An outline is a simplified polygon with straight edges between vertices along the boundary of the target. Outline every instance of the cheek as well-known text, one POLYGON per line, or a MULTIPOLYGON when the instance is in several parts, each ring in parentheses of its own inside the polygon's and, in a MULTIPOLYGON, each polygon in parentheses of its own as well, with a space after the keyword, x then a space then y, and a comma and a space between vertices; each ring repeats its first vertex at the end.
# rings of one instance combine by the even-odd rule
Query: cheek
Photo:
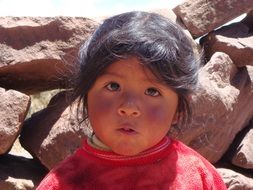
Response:
POLYGON ((152 121, 157 122, 157 121, 164 122, 165 116, 166 115, 164 111, 162 111, 164 110, 158 107, 156 107, 152 109, 153 110, 148 113, 148 119, 149 117, 152 121))
POLYGON ((151 107, 153 108, 147 113, 147 119, 149 123, 159 126, 165 125, 168 126, 171 124, 172 119, 174 115, 174 112, 169 110, 167 107, 163 106, 162 106, 151 107))
POLYGON ((88 115, 89 119, 94 121, 95 120, 99 120, 101 118, 106 118, 108 114, 112 112, 112 102, 104 97, 100 95, 95 95, 91 97, 88 97, 88 115))

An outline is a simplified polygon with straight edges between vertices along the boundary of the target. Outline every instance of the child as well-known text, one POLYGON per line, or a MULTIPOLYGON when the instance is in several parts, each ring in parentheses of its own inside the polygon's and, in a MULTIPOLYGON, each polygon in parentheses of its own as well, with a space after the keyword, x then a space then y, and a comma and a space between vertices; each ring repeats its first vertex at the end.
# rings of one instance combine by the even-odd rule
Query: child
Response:
POLYGON ((207 189, 218 190, 226 189, 225 185, 213 166, 205 159, 197 153, 180 142, 169 138, 167 134, 174 123, 186 124, 191 114, 189 107, 189 96, 196 86, 198 67, 191 45, 181 28, 166 18, 154 13, 138 12, 129 12, 106 19, 80 50, 81 54, 79 81, 75 90, 83 109, 84 115, 84 121, 89 121, 93 131, 93 135, 85 141, 82 147, 51 171, 36 189, 43 190, 63 189, 98 190, 166 190, 170 189, 189 190, 207 189))

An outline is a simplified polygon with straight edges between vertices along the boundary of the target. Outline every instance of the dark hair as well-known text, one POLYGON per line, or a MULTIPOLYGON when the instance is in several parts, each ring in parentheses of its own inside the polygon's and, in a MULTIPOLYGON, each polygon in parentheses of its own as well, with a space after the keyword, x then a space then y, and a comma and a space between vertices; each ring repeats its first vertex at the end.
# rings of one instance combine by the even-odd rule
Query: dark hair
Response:
POLYGON ((135 11, 121 14, 106 19, 97 29, 91 37, 80 49, 80 59, 78 79, 75 89, 75 98, 79 97, 79 106, 82 105, 82 109, 84 116, 84 120, 88 119, 86 110, 87 102, 87 94, 99 76, 107 69, 109 65, 120 59, 125 59, 131 57, 136 57, 144 66, 148 67, 159 80, 167 85, 177 93, 179 98, 178 112, 182 114, 180 120, 183 124, 190 118, 191 112, 189 105, 188 98, 189 94, 195 89, 197 82, 198 65, 192 48, 191 43, 181 28, 181 27, 171 21, 167 18, 155 13, 140 12, 135 11))

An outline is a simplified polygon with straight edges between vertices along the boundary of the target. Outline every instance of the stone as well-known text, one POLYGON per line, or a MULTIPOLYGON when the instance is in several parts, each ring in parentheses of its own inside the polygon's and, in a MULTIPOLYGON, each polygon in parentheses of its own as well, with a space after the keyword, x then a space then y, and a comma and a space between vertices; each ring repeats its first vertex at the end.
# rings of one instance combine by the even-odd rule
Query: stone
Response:
POLYGON ((251 10, 241 22, 245 24, 246 26, 247 24, 247 27, 251 30, 249 31, 253 32, 253 10, 251 10))
POLYGON ((236 148, 236 150, 232 159, 232 162, 233 164, 242 168, 249 169, 253 169, 253 132, 253 122, 252 122, 250 127, 246 134, 240 143, 236 148))
POLYGON ((253 9, 253 5, 252 0, 240 0, 242 1, 234 0, 187 0, 173 9, 175 13, 182 21, 194 38, 197 38, 204 35, 218 27, 219 27, 231 20, 239 16, 244 13, 246 13, 253 9))
POLYGON ((8 153, 8 154, 13 155, 18 157, 22 157, 30 159, 34 158, 29 154, 30 153, 26 151, 21 145, 19 141, 19 138, 17 138, 13 145, 11 149, 8 153))
POLYGON ((0 88, 0 143, 0 155, 5 153, 9 151, 20 132, 27 113, 30 105, 30 97, 17 91, 11 90, 6 90, 2 88, 0 88))
POLYGON ((208 34, 208 35, 200 40, 201 45, 204 47, 205 53, 206 58, 209 59, 216 52, 223 52, 229 55, 230 57, 233 61, 238 67, 242 67, 246 65, 253 65, 253 33, 248 26, 242 23, 235 23, 230 25, 221 28, 208 34))
POLYGON ((47 173, 48 172, 39 162, 34 160, 35 159, 28 159, 24 157, 20 156, 16 156, 8 154, 4 155, 0 155, 0 189, 3 190, 33 190, 40 182, 47 173))
POLYGON ((237 172, 227 168, 217 168, 218 173, 220 174, 223 180, 226 185, 228 190, 249 190, 253 189, 253 176, 251 175, 252 176, 241 174, 237 172))
MULTIPOLYGON (((252 10, 245 19, 239 23, 221 29, 216 32, 227 31, 226 41, 233 34, 233 51, 217 52, 222 50, 216 50, 206 57, 209 61, 200 69, 199 75, 200 79, 198 91, 192 97, 191 106, 193 110, 193 121, 186 126, 173 126, 170 135, 182 141, 197 151, 213 163, 220 160, 231 144, 237 137, 240 131, 244 130, 249 122, 253 117, 253 68, 251 62, 244 62, 245 58, 251 60, 249 48, 253 29, 252 24, 252 10), (239 41, 242 36, 238 37, 237 33, 243 34, 243 40, 239 41), (240 42, 243 47, 239 48, 240 42)), ((90 34, 96 27, 98 23, 90 19, 82 18, 57 17, 52 18, 5 17, 0 19, 0 86, 17 89, 28 94, 32 94, 46 90, 57 88, 67 88, 68 76, 74 72, 78 49, 82 41, 87 39, 90 34)), ((69 92, 65 91, 58 94, 52 99, 46 108, 34 114, 25 121, 23 128, 21 124, 15 130, 14 137, 4 149, 5 154, 0 156, 0 189, 34 189, 47 172, 73 152, 91 132, 85 124, 79 125, 75 114, 76 108, 76 103, 72 103, 69 92), (19 139, 23 147, 12 145, 18 143, 17 137, 22 127, 22 132, 19 139), (24 147, 29 153, 24 151, 24 147), (12 146, 11 151, 7 153, 12 146)), ((197 23, 197 27, 188 24, 196 19, 196 17, 184 17, 175 11, 178 16, 166 9, 153 11, 175 20, 178 24, 189 29, 195 39, 202 32, 210 32, 211 28, 232 18, 236 15, 245 11, 245 6, 249 1, 212 1, 191 1, 189 13, 198 15, 202 23, 197 23), (223 12, 224 6, 232 5, 223 12), (205 6, 197 9, 196 5, 205 6), (224 16, 228 14, 229 18, 224 16)), ((252 184, 253 176, 231 169, 217 168, 229 189, 253 189, 252 184)), ((243 151, 251 142, 247 142, 243 141, 238 148, 239 153, 242 149, 247 162, 243 161, 244 165, 240 165, 242 160, 240 154, 239 158, 240 164, 234 163, 244 171, 247 167, 251 173, 251 150, 243 151)), ((0 151, 6 140, 9 128, 0 126, 0 151)), ((0 88, 0 109, 8 111, 7 107, 2 102, 2 93, 8 92, 0 88)), ((0 110, 0 120, 9 117, 13 117, 14 111, 2 117, 0 110)), ((15 118, 3 124, 9 126, 10 122, 15 122, 19 119, 15 118)), ((10 107, 15 108, 20 103, 10 103, 10 107)), ((20 118, 20 124, 24 121, 25 112, 20 118)), ((252 139, 248 132, 244 139, 252 139)), ((194 47, 196 43, 188 33, 194 47)), ((15 99, 14 95, 9 96, 15 99)), ((252 5, 247 7, 252 9, 252 5)), ((232 45, 227 42, 227 46, 232 45)))
POLYGON ((194 40, 191 34, 186 27, 182 21, 171 9, 167 9, 163 8, 164 9, 158 9, 152 10, 149 12, 153 12, 161 15, 171 20, 180 26, 188 37, 188 38, 190 41, 194 51, 195 55, 199 58, 202 50, 201 46, 194 40))
POLYGON ((219 160, 226 151, 239 131, 245 127, 253 116, 253 67, 249 66, 239 69, 235 66, 229 56, 223 53, 216 52, 208 63, 202 67, 199 73, 199 88, 193 96, 192 95, 191 105, 193 112, 192 123, 185 126, 172 127, 170 135, 182 141, 197 151, 209 160, 210 162, 215 163, 219 160))
POLYGON ((87 18, 75 17, 0 17, 0 86, 9 89, 13 89, 30 94, 36 93, 42 91, 59 88, 66 88, 69 75, 71 75, 77 61, 78 50, 81 43, 88 38, 91 33, 97 27, 97 22, 94 21, 87 18))
POLYGON ((86 136, 90 134, 89 128, 84 125, 79 125, 76 114, 76 103, 71 105, 70 96, 68 92, 61 92, 52 98, 47 107, 39 112, 34 113, 31 117, 25 121, 23 129, 19 139, 22 146, 34 157, 40 160, 41 163, 49 169, 51 169, 57 164, 68 156, 72 154, 81 144, 83 140, 86 136))

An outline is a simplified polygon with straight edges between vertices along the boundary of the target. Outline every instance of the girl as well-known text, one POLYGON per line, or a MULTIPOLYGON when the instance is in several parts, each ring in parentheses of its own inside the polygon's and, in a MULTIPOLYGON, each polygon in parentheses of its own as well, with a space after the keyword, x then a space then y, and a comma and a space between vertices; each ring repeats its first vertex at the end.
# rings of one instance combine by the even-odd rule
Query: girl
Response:
POLYGON ((166 190, 170 189, 191 190, 205 189, 220 190, 226 189, 225 185, 213 166, 205 159, 197 153, 180 142, 169 138, 167 134, 173 124, 178 123, 182 125, 188 122, 191 114, 189 106, 189 96, 196 87, 198 66, 190 42, 180 27, 169 20, 157 14, 142 12, 129 12, 106 19, 80 50, 81 53, 79 79, 75 90, 76 94, 75 98, 79 98, 79 105, 83 107, 84 121, 89 121, 93 131, 93 135, 84 141, 84 145, 49 173, 37 188, 41 190, 65 189, 100 190, 166 190))

